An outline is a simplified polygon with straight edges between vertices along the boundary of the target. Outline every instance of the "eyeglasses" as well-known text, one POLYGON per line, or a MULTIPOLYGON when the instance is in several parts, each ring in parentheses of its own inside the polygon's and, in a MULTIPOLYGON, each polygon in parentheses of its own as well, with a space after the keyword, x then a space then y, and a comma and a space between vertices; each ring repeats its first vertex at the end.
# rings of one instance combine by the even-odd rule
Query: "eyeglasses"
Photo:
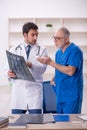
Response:
POLYGON ((55 40, 59 40, 65 38, 63 37, 57 37, 53 36, 54 41, 55 40))

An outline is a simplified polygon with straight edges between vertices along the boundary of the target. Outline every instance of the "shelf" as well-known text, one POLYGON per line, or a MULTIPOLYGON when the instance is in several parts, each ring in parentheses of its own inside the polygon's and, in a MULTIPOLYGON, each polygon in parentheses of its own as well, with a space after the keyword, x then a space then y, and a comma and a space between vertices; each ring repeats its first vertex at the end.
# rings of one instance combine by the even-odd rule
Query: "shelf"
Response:
MULTIPOLYGON (((47 35, 51 34, 52 35, 56 32, 50 31, 39 31, 40 35, 42 35, 47 34, 45 35, 49 34, 47 35)), ((12 33, 16 34, 14 33, 22 33, 22 31, 17 31, 19 30, 15 31, 11 31, 9 32, 10 34, 12 33)))
POLYGON ((56 32, 54 31, 50 30, 52 31, 44 30, 46 31, 39 31, 39 34, 43 34, 42 35, 47 34, 50 35, 48 34, 52 35, 56 32))
POLYGON ((86 71, 83 73, 85 77, 86 75, 87 77, 87 71, 86 71))
POLYGON ((87 35, 87 30, 83 31, 85 30, 80 31, 82 30, 73 30, 75 31, 70 31, 72 35, 74 32, 75 34, 79 33, 77 34, 82 33, 86 33, 87 35))
POLYGON ((86 85, 87 87, 87 74, 85 74, 84 77, 84 85, 86 85))
POLYGON ((72 34, 71 35, 71 41, 72 41, 78 45, 83 45, 83 43, 87 43, 87 34, 83 33, 78 33, 78 35, 74 33, 72 34))
POLYGON ((64 26, 65 26, 70 30, 73 32, 74 31, 82 32, 80 31, 85 32, 87 32, 87 18, 66 18, 62 20, 64 21, 63 22, 64 26))
POLYGON ((87 82, 85 83, 84 84, 84 88, 87 88, 87 82))
POLYGON ((86 76, 87 74, 87 69, 83 69, 83 75, 86 76))
POLYGON ((87 46, 87 44, 85 43, 81 44, 79 44, 79 47, 84 48, 86 48, 87 46))
POLYGON ((36 21, 37 26, 38 25, 40 33, 42 31, 46 31, 47 27, 46 28, 46 24, 52 24, 53 25, 52 30, 53 32, 58 28, 60 27, 60 20, 62 19, 58 18, 37 18, 36 21))
POLYGON ((22 28, 23 24, 30 21, 31 22, 35 21, 34 20, 33 18, 11 18, 9 19, 9 23, 10 27, 9 25, 9 31, 12 32, 17 32, 22 30, 22 28))
POLYGON ((15 35, 22 34, 22 32, 20 31, 12 31, 14 32, 10 31, 9 34, 9 35, 13 35, 11 34, 15 35))
MULTIPOLYGON (((85 60, 83 61, 85 65, 85 61, 87 65, 87 59, 83 59, 85 60)), ((86 65, 86 67, 87 67, 87 66, 86 65)))

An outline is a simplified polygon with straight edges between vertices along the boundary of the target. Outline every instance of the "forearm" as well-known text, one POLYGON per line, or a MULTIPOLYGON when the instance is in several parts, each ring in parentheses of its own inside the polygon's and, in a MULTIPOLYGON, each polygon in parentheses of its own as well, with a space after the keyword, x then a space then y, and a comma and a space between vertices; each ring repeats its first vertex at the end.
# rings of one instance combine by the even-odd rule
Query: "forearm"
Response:
POLYGON ((68 74, 66 75, 72 76, 75 72, 76 68, 71 66, 66 66, 58 64, 53 61, 50 61, 49 65, 53 67, 63 73, 68 74))
POLYGON ((61 72, 66 74, 70 76, 71 76, 75 73, 76 69, 76 67, 70 66, 69 65, 67 66, 61 65, 56 63, 49 57, 45 57, 43 58, 38 58, 38 61, 41 63, 49 65, 53 67, 61 72))

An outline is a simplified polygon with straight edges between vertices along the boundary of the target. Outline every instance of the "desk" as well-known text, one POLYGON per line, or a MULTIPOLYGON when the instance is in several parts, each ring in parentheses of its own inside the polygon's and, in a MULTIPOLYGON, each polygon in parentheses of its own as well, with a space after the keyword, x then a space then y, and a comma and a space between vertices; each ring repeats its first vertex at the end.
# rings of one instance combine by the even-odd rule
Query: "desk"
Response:
MULTIPOLYGON (((21 128, 17 128, 15 127, 16 128, 12 127, 14 128, 10 127, 12 128, 6 127, 4 127, 3 130, 87 130, 87 121, 84 121, 80 119, 77 117, 79 115, 69 115, 70 117, 70 121, 68 122, 58 122, 54 123, 40 124, 28 124, 26 128, 25 128, 21 126, 21 128)), ((13 122, 20 116, 16 115, 12 115, 9 120, 9 122, 13 122)))

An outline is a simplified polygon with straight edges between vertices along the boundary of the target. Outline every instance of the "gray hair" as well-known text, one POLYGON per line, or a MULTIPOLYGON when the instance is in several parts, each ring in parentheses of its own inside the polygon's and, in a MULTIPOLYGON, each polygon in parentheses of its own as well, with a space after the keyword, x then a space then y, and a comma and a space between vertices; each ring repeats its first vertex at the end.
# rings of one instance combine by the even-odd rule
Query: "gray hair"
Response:
POLYGON ((61 31, 65 34, 63 35, 65 35, 69 37, 70 36, 70 32, 66 27, 62 27, 58 30, 61 31))

